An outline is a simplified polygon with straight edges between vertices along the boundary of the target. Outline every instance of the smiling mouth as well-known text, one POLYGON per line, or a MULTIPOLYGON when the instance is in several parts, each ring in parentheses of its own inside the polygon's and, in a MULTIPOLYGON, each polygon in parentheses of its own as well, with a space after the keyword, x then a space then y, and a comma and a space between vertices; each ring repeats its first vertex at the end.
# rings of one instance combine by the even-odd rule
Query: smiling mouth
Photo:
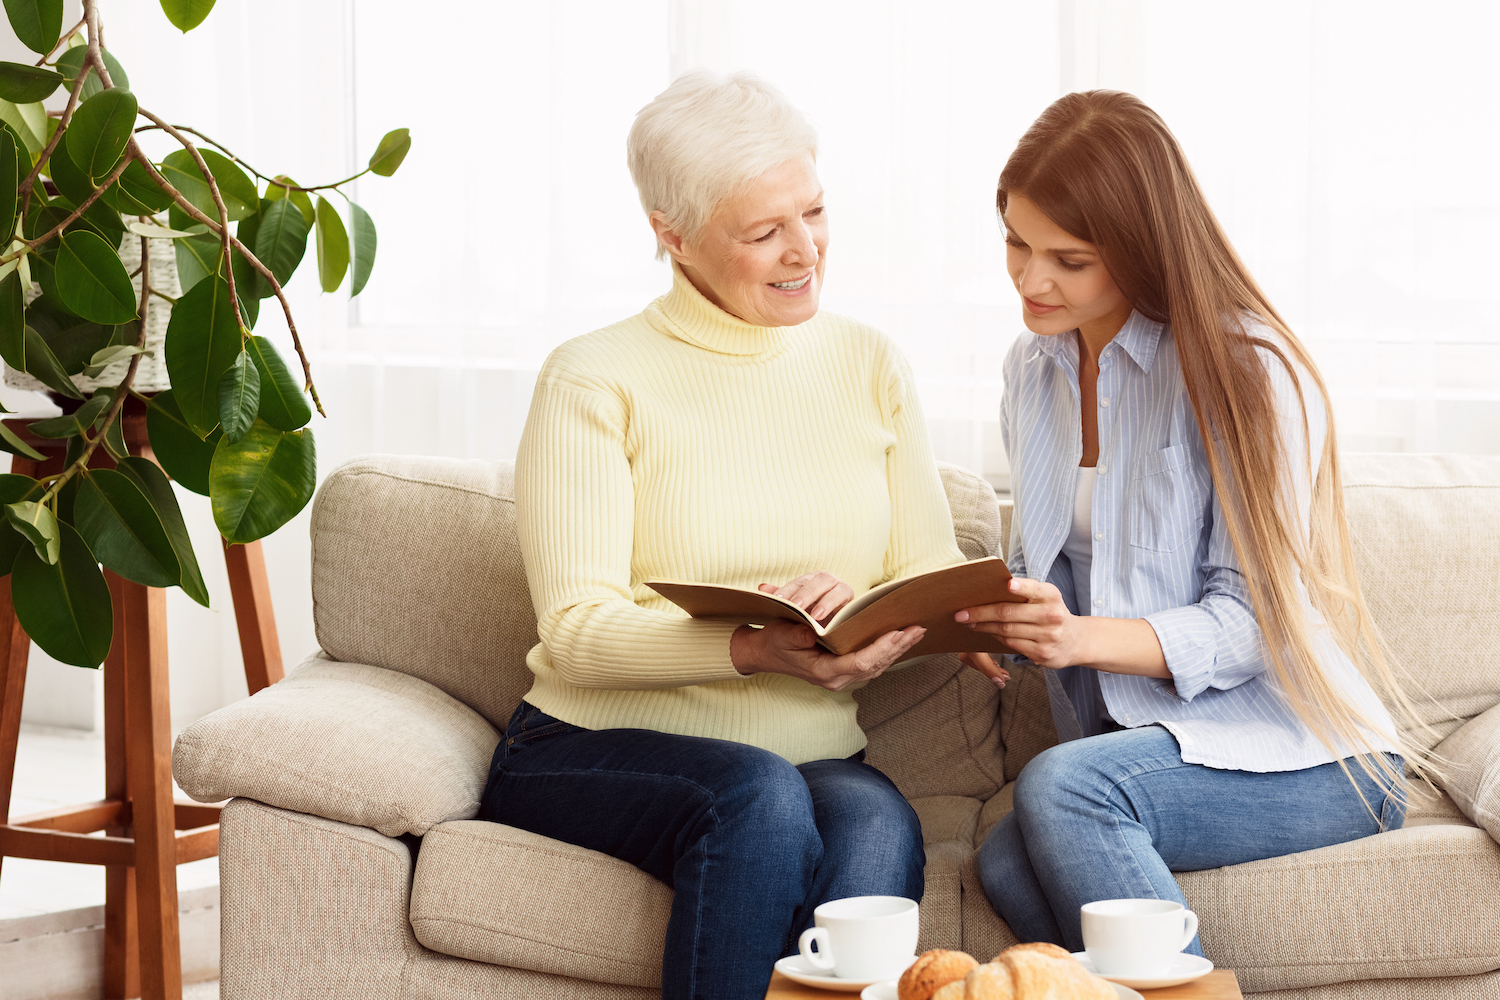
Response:
POLYGON ((795 291, 804 287, 812 278, 812 271, 797 280, 782 282, 776 282, 770 283, 772 287, 786 291, 795 291))

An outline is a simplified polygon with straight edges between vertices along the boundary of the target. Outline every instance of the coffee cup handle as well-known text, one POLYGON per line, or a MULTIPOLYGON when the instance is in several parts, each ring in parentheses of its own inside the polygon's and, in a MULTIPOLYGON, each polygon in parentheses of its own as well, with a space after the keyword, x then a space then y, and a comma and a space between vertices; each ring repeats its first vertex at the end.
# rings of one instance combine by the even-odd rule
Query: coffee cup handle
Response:
POLYGON ((1198 917, 1192 910, 1184 910, 1185 925, 1185 930, 1179 950, 1180 951, 1185 950, 1191 943, 1197 933, 1198 927, 1198 917))
POLYGON ((830 937, 828 930, 822 927, 813 927, 804 931, 799 939, 799 950, 804 959, 815 968, 821 971, 830 972, 835 968, 835 962, 831 954, 830 937), (811 945, 816 942, 819 950, 814 952, 811 945))

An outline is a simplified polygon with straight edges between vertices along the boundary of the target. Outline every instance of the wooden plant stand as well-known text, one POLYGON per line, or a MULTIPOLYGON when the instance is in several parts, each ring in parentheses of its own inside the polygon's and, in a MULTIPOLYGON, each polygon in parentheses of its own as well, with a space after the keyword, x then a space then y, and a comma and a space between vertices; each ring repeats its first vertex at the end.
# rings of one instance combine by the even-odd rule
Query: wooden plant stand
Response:
MULTIPOLYGON (((106 866, 104 997, 109 999, 180 1000, 182 992, 176 865, 218 855, 219 806, 173 801, 165 591, 128 581, 106 570, 115 621, 114 640, 104 666, 105 798, 100 801, 8 819, 0 828, 0 856, 106 866)), ((284 674, 260 542, 224 548, 248 685, 251 695, 281 679, 284 674)), ((30 641, 15 617, 8 575, 0 579, 0 818, 8 818, 30 641)), ((12 471, 36 477, 62 471, 65 442, 36 438, 28 432, 29 421, 9 420, 5 423, 47 458, 42 463, 12 455, 12 471)), ((134 401, 126 407, 123 431, 129 451, 154 460, 146 434, 144 408, 134 401)), ((114 461, 100 447, 91 458, 91 466, 113 467, 114 461)))

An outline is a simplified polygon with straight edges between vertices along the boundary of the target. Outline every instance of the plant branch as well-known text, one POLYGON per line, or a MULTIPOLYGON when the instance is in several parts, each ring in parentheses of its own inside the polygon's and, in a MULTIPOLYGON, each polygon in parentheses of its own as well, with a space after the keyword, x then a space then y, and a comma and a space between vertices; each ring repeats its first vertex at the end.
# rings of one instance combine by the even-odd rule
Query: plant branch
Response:
POLYGON ((34 64, 39 67, 44 65, 51 58, 82 28, 86 25, 87 17, 83 18, 68 31, 61 35, 56 45, 46 54, 34 64))
POLYGON ((269 184, 289 191, 310 192, 336 188, 359 178, 370 172, 369 167, 351 176, 332 183, 307 187, 287 183, 261 173, 222 144, 194 128, 186 126, 169 126, 159 124, 137 128, 137 132, 161 129, 174 128, 178 131, 196 136, 217 149, 233 162, 251 172, 257 178, 269 184))
MULTIPOLYGON (((305 378, 304 388, 310 395, 320 415, 326 417, 312 379, 310 364, 300 339, 290 307, 280 283, 272 271, 238 240, 231 236, 230 243, 268 282, 281 306, 297 353, 301 362, 305 378)), ((155 183, 176 200, 185 213, 195 220, 208 226, 211 231, 222 233, 228 226, 222 227, 190 202, 157 170, 132 135, 127 149, 128 153, 141 163, 155 183)))
POLYGON ((93 453, 104 439, 115 420, 119 418, 126 398, 133 393, 131 388, 142 358, 146 339, 147 321, 151 295, 148 239, 140 237, 140 249, 142 262, 140 299, 138 309, 139 330, 136 345, 138 352, 132 356, 125 376, 114 392, 110 407, 103 419, 102 430, 90 438, 84 433, 85 447, 77 460, 60 474, 39 502, 47 502, 55 497, 70 478, 86 468, 93 453))
POLYGON ((80 101, 81 91, 89 73, 92 69, 92 63, 86 63, 80 71, 63 112, 57 129, 45 145, 36 163, 20 187, 19 191, 21 198, 18 214, 23 219, 28 209, 34 184, 40 175, 43 164, 47 163, 60 141, 80 101))
MULTIPOLYGON (((122 157, 120 162, 100 186, 95 189, 87 199, 62 221, 47 233, 33 240, 20 240, 29 249, 33 249, 46 243, 61 233, 64 229, 82 216, 123 173, 131 161, 129 157, 122 157)), ((27 250, 20 250, 11 255, 0 257, 0 264, 7 263, 25 254, 27 250)))
POLYGON ((235 312, 242 343, 246 332, 236 287, 231 250, 232 235, 229 229, 229 221, 226 206, 216 180, 197 147, 178 130, 145 109, 138 109, 140 115, 150 120, 180 142, 193 158, 198 168, 206 180, 219 214, 219 228, 221 240, 221 256, 231 302, 235 312))

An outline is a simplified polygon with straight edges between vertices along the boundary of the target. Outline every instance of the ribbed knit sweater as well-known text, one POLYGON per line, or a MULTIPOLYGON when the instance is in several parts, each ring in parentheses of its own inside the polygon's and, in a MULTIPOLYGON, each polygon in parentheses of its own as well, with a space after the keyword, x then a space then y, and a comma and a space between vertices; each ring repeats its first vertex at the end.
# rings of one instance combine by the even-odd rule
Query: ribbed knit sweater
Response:
POLYGON ((782 674, 738 674, 729 657, 733 623, 693 619, 643 584, 652 579, 757 586, 827 569, 860 593, 886 580, 962 561, 909 369, 898 351, 880 331, 825 311, 797 327, 767 328, 746 323, 713 305, 673 266, 673 288, 635 317, 567 342, 551 354, 540 373, 517 459, 516 506, 518 529, 541 640, 527 658, 536 680, 526 700, 548 714, 585 729, 636 728, 737 741, 775 752, 793 763, 850 756, 866 745, 850 690, 836 693, 782 674))

